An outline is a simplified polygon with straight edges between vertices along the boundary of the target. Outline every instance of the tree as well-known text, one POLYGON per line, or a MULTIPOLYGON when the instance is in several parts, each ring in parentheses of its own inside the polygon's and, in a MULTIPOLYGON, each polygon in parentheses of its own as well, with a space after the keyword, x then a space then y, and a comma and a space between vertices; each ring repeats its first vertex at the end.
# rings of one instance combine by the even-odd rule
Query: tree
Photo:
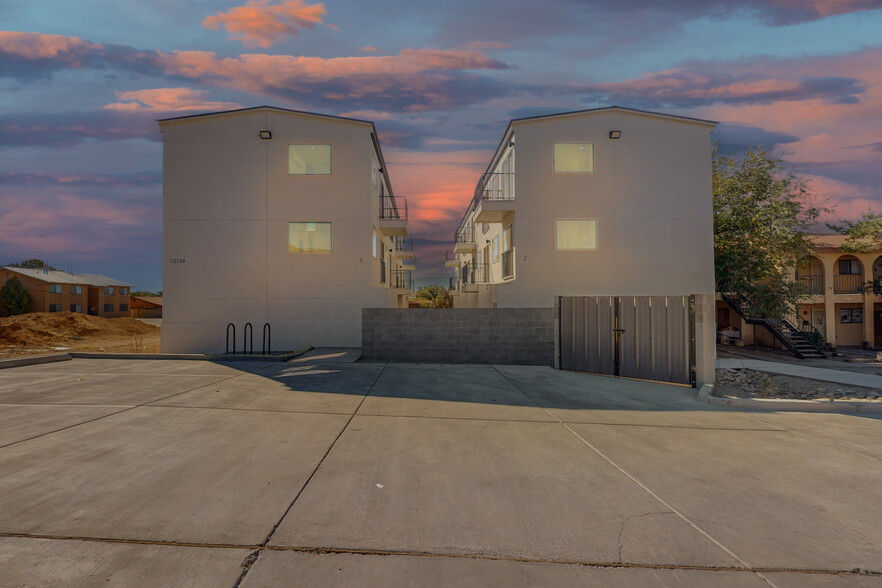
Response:
POLYGON ((7 267, 16 267, 28 269, 44 269, 52 271, 56 271, 56 269, 43 260, 37 259, 28 259, 17 263, 12 263, 7 267))
POLYGON ((717 292, 744 294, 751 300, 754 312, 771 317, 780 317, 793 311, 806 294, 804 286, 791 279, 792 270, 811 255, 812 244, 808 237, 809 228, 824 210, 809 204, 810 193, 805 182, 785 170, 782 160, 760 148, 748 150, 741 161, 721 155, 715 146, 713 155, 714 256, 717 292))
POLYGON ((33 302, 31 296, 26 290, 17 276, 12 276, 0 289, 0 316, 12 316, 29 312, 33 302))
POLYGON ((840 225, 828 224, 829 228, 847 236, 841 248, 844 252, 869 253, 882 249, 882 215, 877 215, 868 210, 858 221, 842 221, 840 225))
POLYGON ((414 294, 412 301, 416 302, 420 308, 453 308, 453 303, 452 298, 447 290, 441 286, 431 285, 420 289, 414 294))

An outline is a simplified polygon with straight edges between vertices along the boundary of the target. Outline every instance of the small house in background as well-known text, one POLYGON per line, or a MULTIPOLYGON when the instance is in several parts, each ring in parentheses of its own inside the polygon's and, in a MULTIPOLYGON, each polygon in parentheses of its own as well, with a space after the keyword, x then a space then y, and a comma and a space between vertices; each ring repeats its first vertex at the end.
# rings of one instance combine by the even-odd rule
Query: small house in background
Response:
POLYGON ((79 274, 53 270, 10 267, 1 267, 0 272, 0 284, 4 284, 13 276, 18 278, 33 300, 31 312, 67 312, 82 313, 109 318, 129 316, 131 284, 112 278, 95 274, 79 274))
POLYGON ((162 318, 162 297, 150 296, 131 296, 130 315, 133 318, 162 318))

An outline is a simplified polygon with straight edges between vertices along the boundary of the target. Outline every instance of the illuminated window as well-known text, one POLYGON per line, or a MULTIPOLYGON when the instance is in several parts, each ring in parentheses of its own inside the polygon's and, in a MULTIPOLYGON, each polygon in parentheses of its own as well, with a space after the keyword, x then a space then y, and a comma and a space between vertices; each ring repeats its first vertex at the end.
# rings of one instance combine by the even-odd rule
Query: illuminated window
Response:
POLYGON ((376 228, 372 228, 372 256, 376 258, 380 256, 379 248, 378 235, 376 228))
POLYGON ((332 253, 332 236, 331 223, 327 222, 289 222, 289 252, 294 253, 332 253))
POLYGON ((594 171, 594 145, 589 143, 554 143, 553 148, 553 171, 556 173, 590 173, 594 171))
POLYGON ((331 145, 327 144, 311 145, 289 145, 288 168, 289 175, 331 175, 331 145))
POLYGON ((556 221, 555 234, 555 249, 561 251, 585 251, 597 249, 597 239, 596 220, 580 219, 581 220, 560 219, 556 221))
POLYGON ((58 284, 50 284, 49 287, 49 293, 62 293, 62 285, 58 284))

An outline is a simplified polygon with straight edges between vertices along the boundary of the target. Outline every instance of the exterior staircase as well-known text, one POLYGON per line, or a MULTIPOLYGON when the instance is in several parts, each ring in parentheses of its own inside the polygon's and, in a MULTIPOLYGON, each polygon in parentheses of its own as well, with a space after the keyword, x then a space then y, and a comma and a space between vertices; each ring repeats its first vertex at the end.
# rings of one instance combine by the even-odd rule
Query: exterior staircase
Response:
POLYGON ((753 306, 747 296, 736 293, 721 293, 722 299, 731 307, 749 324, 760 325, 764 327, 785 347, 799 359, 818 358, 826 358, 821 345, 821 337, 817 330, 806 321, 800 319, 802 328, 798 328, 790 321, 783 317, 773 318, 758 315, 754 310, 753 306))

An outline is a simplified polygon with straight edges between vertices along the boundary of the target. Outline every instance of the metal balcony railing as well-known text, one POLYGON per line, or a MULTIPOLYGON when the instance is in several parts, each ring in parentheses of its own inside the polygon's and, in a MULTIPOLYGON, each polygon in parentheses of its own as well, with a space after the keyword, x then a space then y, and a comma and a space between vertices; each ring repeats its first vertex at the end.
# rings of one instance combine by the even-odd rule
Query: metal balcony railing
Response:
POLYGON ((483 174, 476 188, 475 198, 483 200, 515 200, 514 178, 514 174, 510 172, 507 173, 487 173, 483 174))
POLYGON ((457 254, 452 250, 445 250, 445 261, 457 261, 457 254))
POLYGON ((410 237, 399 236, 394 238, 394 247, 396 251, 403 252, 413 252, 413 239, 410 237))
POLYGON ((503 279, 510 278, 514 276, 514 248, 508 250, 503 252, 501 257, 502 263, 502 275, 503 279))
POLYGON ((470 284, 468 285, 490 283, 490 268, 489 264, 476 264, 470 263, 465 265, 464 265, 461 271, 461 280, 462 284, 470 284))
POLYGON ((862 278, 861 274, 839 274, 834 276, 834 293, 860 293, 862 290, 862 278))
POLYGON ((456 231, 455 238, 455 242, 463 244, 470 243, 475 243, 475 240, 473 226, 467 225, 468 226, 461 227, 456 231))
POLYGON ((798 281, 804 285, 808 294, 824 294, 824 275, 803 275, 798 277, 798 281))
POLYGON ((405 196, 380 196, 380 220, 408 220, 407 202, 405 196))
POLYGON ((380 283, 386 283, 386 264, 385 260, 381 259, 380 260, 380 283))
POLYGON ((390 288, 405 289, 413 290, 412 270, 392 270, 390 273, 390 288))

